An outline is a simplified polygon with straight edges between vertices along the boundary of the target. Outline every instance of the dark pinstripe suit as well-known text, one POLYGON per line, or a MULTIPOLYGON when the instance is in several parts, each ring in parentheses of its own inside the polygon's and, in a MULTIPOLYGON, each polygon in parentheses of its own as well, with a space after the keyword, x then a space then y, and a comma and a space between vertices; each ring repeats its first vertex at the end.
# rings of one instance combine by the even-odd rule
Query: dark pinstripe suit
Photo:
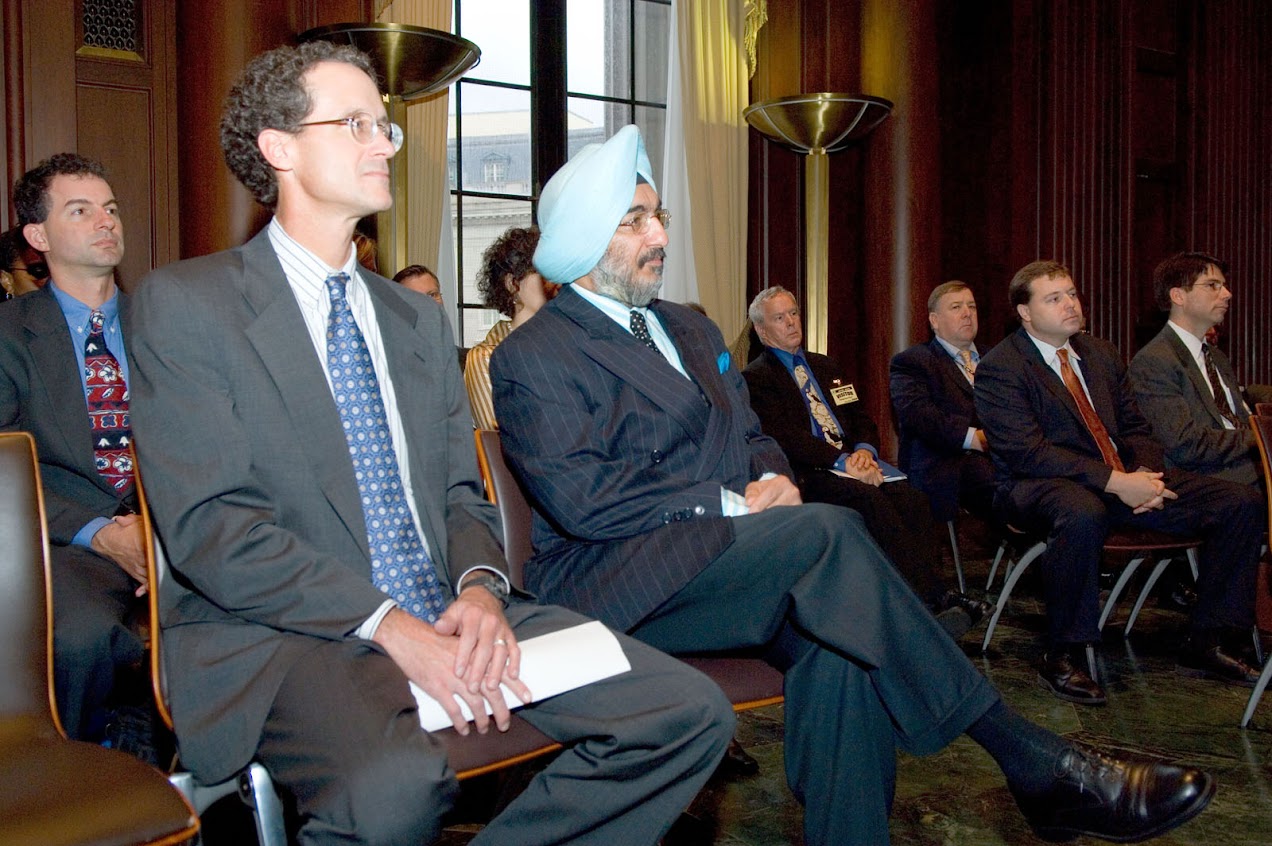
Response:
POLYGON ((774 662, 786 671, 787 770, 793 792, 806 804, 805 837, 809 844, 884 842, 898 745, 919 755, 939 749, 988 709, 998 696, 942 631, 867 536, 859 514, 831 505, 780 507, 733 519, 721 517, 720 486, 740 492, 765 471, 791 472, 773 441, 761 433, 741 376, 727 358, 724 340, 711 321, 672 303, 651 304, 679 352, 691 381, 569 287, 498 347, 490 368, 504 451, 535 505, 535 555, 526 566, 527 582, 544 600, 575 607, 673 654, 769 645, 774 662))

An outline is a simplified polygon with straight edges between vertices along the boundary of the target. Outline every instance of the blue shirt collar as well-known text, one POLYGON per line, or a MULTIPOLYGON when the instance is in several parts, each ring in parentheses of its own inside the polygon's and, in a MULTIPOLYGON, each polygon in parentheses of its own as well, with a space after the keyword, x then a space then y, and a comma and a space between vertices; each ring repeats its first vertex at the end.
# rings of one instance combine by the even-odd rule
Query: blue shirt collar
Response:
MULTIPOLYGON (((48 284, 61 310, 66 317, 69 323, 75 326, 87 326, 93 309, 57 286, 56 282, 50 279, 48 284)), ((117 318, 119 311, 119 295, 117 289, 109 299, 99 307, 103 314, 107 323, 113 322, 117 318)))

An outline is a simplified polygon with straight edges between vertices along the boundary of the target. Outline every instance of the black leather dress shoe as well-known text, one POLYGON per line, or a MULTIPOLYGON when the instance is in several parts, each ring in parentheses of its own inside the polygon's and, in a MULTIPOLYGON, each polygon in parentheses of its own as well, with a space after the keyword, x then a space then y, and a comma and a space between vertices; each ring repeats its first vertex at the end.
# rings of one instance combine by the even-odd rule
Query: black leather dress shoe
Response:
POLYGON ((949 591, 944 595, 940 604, 943 611, 953 608, 962 608, 968 615, 973 627, 988 615, 992 614, 995 606, 987 601, 977 599, 966 594, 956 591, 949 591))
POLYGON ((1038 836, 1048 841, 1067 841, 1083 834, 1119 843, 1136 842, 1154 837, 1173 829, 1200 813, 1209 803, 1215 791, 1215 781, 1207 772, 1187 767, 1134 759, 1120 759, 1074 745, 1057 760, 1054 785, 1040 795, 1025 796, 1013 790, 1018 806, 1038 836))
POLYGON ((1233 656, 1224 651, 1218 646, 1213 646, 1207 649, 1198 651, 1187 647, 1179 656, 1176 667, 1176 672, 1187 677, 1212 679, 1246 687, 1254 687, 1259 679, 1260 671, 1239 658, 1233 656))
POLYGON ((759 765, 755 758, 748 754, 735 739, 730 741, 724 757, 718 767, 722 774, 728 777, 738 777, 754 775, 759 772, 759 765))
POLYGON ((1061 650, 1044 656, 1042 664, 1039 669, 1039 679, 1056 697, 1069 702, 1088 705, 1101 705, 1106 703, 1107 699, 1104 689, 1084 670, 1075 665, 1068 651, 1061 650))

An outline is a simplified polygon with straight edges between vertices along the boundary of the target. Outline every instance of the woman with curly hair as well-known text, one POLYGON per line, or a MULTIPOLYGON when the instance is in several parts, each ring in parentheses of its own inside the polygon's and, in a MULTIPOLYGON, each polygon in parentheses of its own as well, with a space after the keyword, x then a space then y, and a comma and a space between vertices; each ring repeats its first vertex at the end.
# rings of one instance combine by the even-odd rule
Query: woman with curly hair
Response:
POLYGON ((533 256, 540 236, 537 227, 509 229, 483 253, 483 263, 478 275, 478 285, 486 306, 497 310, 510 319, 500 321, 493 326, 483 341, 470 350, 465 363, 464 376, 474 420, 479 428, 498 428, 492 403, 489 370, 490 359, 496 346, 514 330, 531 317, 559 291, 560 286, 543 279, 533 266, 533 256))

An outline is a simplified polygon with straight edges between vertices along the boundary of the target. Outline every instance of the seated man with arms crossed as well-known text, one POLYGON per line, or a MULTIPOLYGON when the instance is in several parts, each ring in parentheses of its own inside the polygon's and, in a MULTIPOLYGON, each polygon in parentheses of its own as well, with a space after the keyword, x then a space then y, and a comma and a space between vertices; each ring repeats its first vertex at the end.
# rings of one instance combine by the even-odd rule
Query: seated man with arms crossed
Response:
MULTIPOLYGON (((222 120, 222 146, 232 171, 275 215, 266 229, 242 247, 166 267, 148 276, 137 297, 134 363, 138 444, 159 532, 173 566, 161 595, 172 707, 183 761, 201 782, 223 780, 256 757, 299 811, 300 843, 429 843, 458 790, 440 742, 422 729, 408 678, 443 706, 461 735, 470 732, 456 699, 469 704, 479 732, 510 725, 500 683, 527 701, 532 693, 519 678, 519 640, 583 622, 577 614, 508 594, 496 511, 480 494, 468 407, 445 315, 426 297, 357 267, 352 235, 358 219, 390 207, 389 160, 401 145, 401 128, 389 123, 369 57, 349 47, 314 41, 254 58, 229 96, 222 120)), ((475 844, 654 844, 670 826, 720 761, 734 724, 730 705, 710 679, 638 642, 619 636, 631 671, 524 707, 523 718, 569 747, 471 841, 475 844)))
POLYGON ((565 289, 495 350, 490 369, 504 450, 533 503, 535 555, 526 566, 528 585, 546 599, 575 607, 672 654, 764 647, 785 675, 787 781, 805 806, 804 838, 812 846, 887 843, 897 746, 919 754, 934 753, 964 731, 994 756, 1029 823, 1049 837, 1068 838, 1081 831, 1129 842, 1171 829, 1204 808, 1214 787, 1210 776, 1191 768, 1115 759, 1071 744, 1013 713, 937 624, 866 533, 859 514, 832 505, 802 504, 783 453, 761 430, 718 328, 686 307, 658 300, 670 215, 661 205, 638 129, 628 125, 603 144, 586 147, 552 177, 541 194, 535 267, 565 289))

